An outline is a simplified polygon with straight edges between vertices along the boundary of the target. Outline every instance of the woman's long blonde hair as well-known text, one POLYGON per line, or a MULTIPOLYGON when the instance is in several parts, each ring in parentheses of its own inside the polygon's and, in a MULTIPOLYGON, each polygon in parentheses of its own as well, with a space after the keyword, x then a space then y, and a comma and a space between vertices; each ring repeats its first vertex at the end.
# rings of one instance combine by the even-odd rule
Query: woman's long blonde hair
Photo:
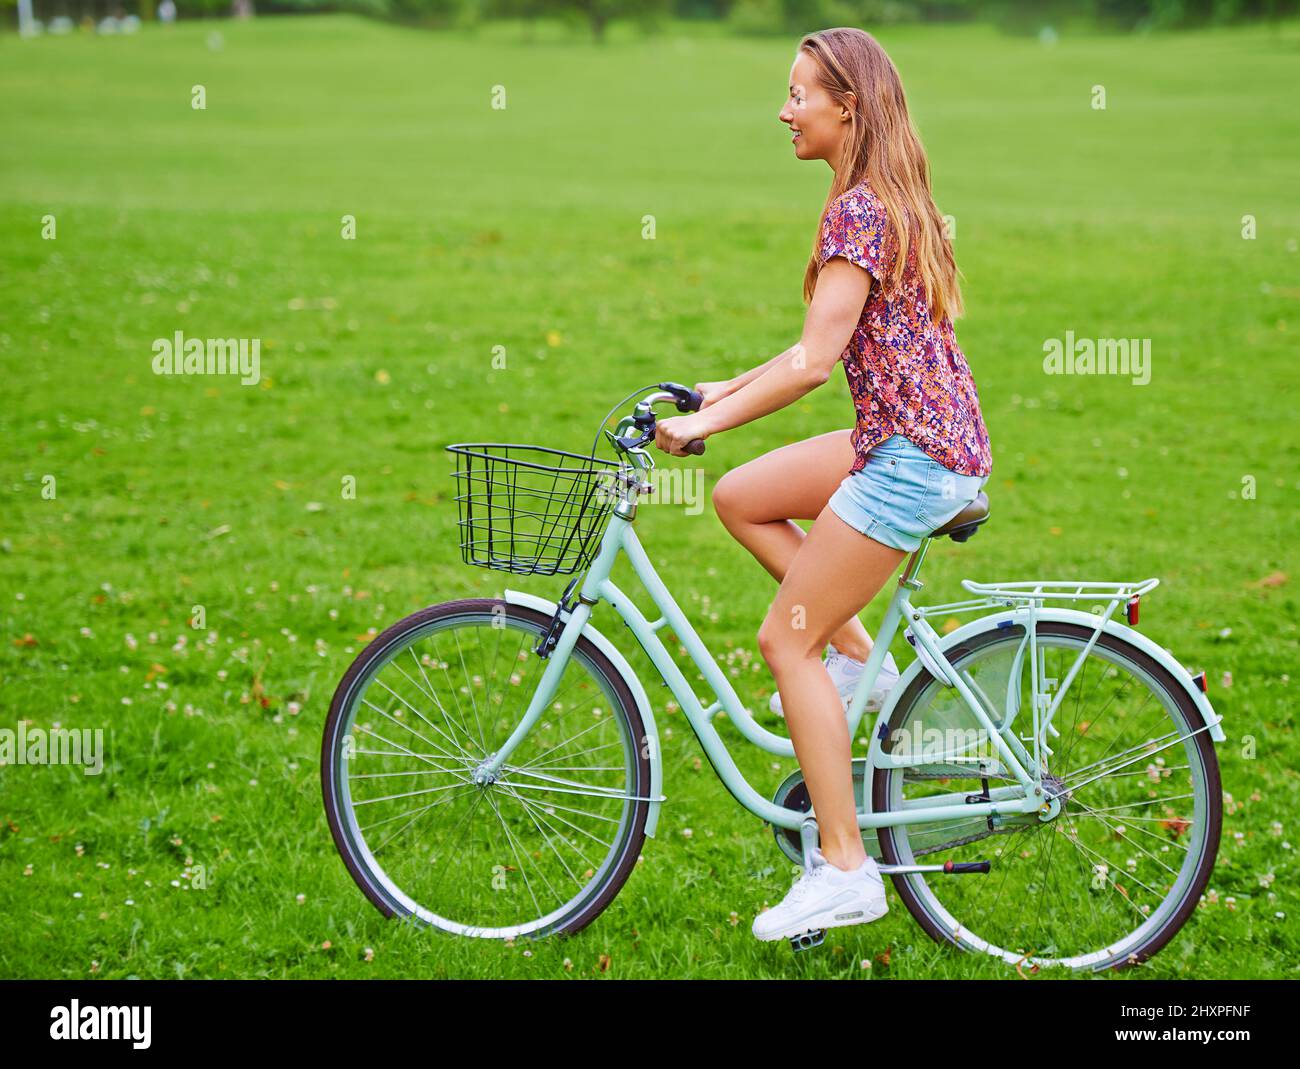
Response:
MULTIPOLYGON (((817 64, 819 81, 836 102, 849 110, 851 118, 843 152, 822 216, 838 196, 865 180, 885 208, 892 232, 892 248, 898 251, 885 289, 895 288, 902 280, 911 244, 915 240, 916 263, 934 323, 959 317, 963 308, 955 261, 945 224, 933 201, 928 160, 909 115, 901 79, 886 52, 871 35, 857 28, 834 28, 807 34, 798 45, 817 64)), ((810 302, 819 272, 820 227, 804 277, 804 299, 810 302)))

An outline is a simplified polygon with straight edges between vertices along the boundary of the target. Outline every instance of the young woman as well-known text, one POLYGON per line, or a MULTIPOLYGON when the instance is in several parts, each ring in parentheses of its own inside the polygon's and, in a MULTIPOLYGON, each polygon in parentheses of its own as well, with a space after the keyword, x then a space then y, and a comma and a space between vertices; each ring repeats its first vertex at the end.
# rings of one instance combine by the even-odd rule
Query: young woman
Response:
MULTIPOLYGON (((799 343, 733 380, 698 384, 705 401, 699 412, 659 421, 656 445, 679 457, 688 441, 741 426, 793 403, 826 380, 842 358, 856 413, 856 425, 782 447, 726 473, 716 485, 712 501, 725 526, 781 584, 757 637, 777 684, 773 707, 783 712, 817 817, 821 842, 812 864, 780 904, 756 917, 752 931, 763 940, 874 920, 887 910, 882 880, 858 830, 845 709, 872 646, 858 615, 920 541, 974 500, 992 470, 989 443, 969 365, 956 341, 951 320, 963 311, 952 249, 931 194, 928 162, 909 115, 899 74, 877 40, 859 29, 837 27, 804 37, 790 72, 789 97, 778 118, 790 128, 796 158, 827 161, 834 176, 802 287, 809 306, 799 343), (806 535, 793 519, 815 520, 806 535)), ((898 672, 890 658, 869 706, 878 708, 898 672)))

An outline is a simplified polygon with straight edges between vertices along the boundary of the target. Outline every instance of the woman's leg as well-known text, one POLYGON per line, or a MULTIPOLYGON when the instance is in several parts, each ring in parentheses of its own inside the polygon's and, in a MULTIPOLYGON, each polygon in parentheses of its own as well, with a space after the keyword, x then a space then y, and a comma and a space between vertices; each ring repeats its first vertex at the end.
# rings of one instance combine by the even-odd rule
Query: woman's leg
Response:
POLYGON ((897 568, 905 553, 862 535, 825 506, 792 559, 776 597, 758 634, 759 647, 777 682, 788 727, 817 819, 822 852, 828 861, 845 870, 855 869, 866 857, 857 825, 851 761, 851 742, 841 700, 820 655, 825 644, 866 606, 897 568))
MULTIPOLYGON (((838 430, 780 447, 725 473, 716 484, 712 496, 714 508, 725 527, 779 583, 783 581, 791 564, 807 536, 793 519, 816 520, 855 459, 848 430, 838 430)), ((855 613, 822 642, 831 641, 838 650, 864 662, 872 650, 871 638, 855 613)))

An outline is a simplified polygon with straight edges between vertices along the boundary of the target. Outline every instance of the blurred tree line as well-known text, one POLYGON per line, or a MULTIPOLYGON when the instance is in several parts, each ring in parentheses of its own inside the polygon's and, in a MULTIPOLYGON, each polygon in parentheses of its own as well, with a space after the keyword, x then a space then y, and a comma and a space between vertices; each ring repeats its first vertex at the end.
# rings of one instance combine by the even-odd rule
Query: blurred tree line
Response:
MULTIPOLYGON (((723 21, 738 33, 796 35, 816 28, 838 25, 876 26, 919 21, 990 21, 1010 31, 1037 32, 1042 26, 1083 23, 1120 31, 1197 27, 1285 17, 1300 12, 1300 0, 250 0, 173 0, 181 18, 232 15, 238 5, 262 13, 349 11, 410 24, 433 26, 469 26, 488 19, 511 19, 527 27, 543 20, 586 24, 598 41, 613 20, 635 21, 650 31, 670 18, 723 21)), ((62 15, 78 20, 134 13, 151 19, 158 0, 32 0, 37 17, 46 20, 62 15)), ((0 0, 0 7, 11 7, 15 0, 0 0)))

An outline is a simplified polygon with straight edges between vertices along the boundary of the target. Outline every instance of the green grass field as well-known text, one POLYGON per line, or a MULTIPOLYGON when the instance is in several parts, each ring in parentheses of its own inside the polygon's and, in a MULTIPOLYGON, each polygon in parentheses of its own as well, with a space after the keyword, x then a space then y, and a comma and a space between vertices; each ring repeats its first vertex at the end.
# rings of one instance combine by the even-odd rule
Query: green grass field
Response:
MULTIPOLYGON (((134 38, 0 40, 0 357, 3 361, 2 726, 104 728, 108 763, 98 778, 69 767, 0 767, 0 975, 8 977, 1004 977, 1007 969, 935 946, 898 905, 878 924, 843 931, 808 956, 751 939, 752 914, 785 892, 789 868, 766 827, 737 808, 709 770, 681 714, 659 707, 669 803, 621 897, 583 934, 530 947, 460 942, 385 922, 353 885, 333 847, 321 807, 317 765, 322 724, 335 683, 373 631, 424 605, 516 587, 556 597, 567 579, 516 579, 461 564, 446 443, 502 439, 586 450, 607 407, 638 385, 728 377, 793 343, 801 325, 800 281, 830 171, 797 163, 777 119, 795 41, 744 41, 694 29, 645 39, 619 33, 605 49, 557 35, 526 46, 506 27, 457 38, 326 16, 148 29, 134 38), (260 383, 153 375, 151 344, 175 333, 262 339, 260 383), (356 240, 341 239, 342 216, 356 217, 356 240)), ((935 544, 925 597, 955 600, 960 578, 1163 578, 1144 606, 1142 629, 1208 677, 1230 741, 1217 747, 1228 804, 1212 891, 1179 937, 1136 976, 1280 977, 1300 963, 1293 846, 1300 743, 1295 738, 1296 336, 1299 332, 1300 26, 1149 37, 1065 38, 1053 48, 975 27, 886 31, 932 161, 940 210, 954 216, 968 311, 957 332, 975 371, 994 448, 991 523, 969 545, 935 544), (1074 336, 1151 338, 1151 381, 1044 374, 1043 342, 1074 336)), ((776 586, 706 508, 645 507, 638 531, 684 606, 763 722, 772 683, 754 639, 776 586)), ((841 373, 792 408, 709 441, 704 484, 767 449, 853 421, 846 384, 841 373)), ((769 791, 794 766, 746 749, 740 766, 769 791)), ((645 664, 607 607, 592 621, 645 664)))

